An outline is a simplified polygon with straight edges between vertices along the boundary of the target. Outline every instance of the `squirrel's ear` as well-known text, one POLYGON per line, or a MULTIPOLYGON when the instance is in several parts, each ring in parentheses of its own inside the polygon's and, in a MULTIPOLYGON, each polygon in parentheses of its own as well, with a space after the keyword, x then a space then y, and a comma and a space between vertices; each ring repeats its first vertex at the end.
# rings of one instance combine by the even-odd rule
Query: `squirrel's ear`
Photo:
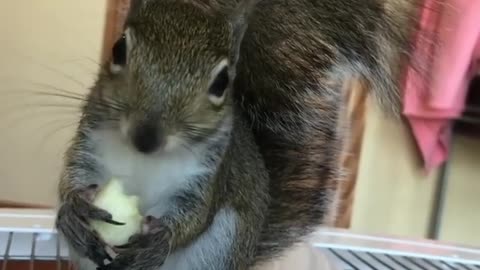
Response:
POLYGON ((142 8, 145 4, 145 2, 150 1, 148 0, 129 0, 131 1, 126 1, 124 2, 129 2, 129 6, 127 14, 126 23, 127 24, 130 20, 132 16, 139 13, 142 8))
POLYGON ((142 5, 143 5, 146 0, 131 0, 130 3, 130 11, 134 11, 140 9, 142 5))
POLYGON ((238 60, 240 54, 241 44, 243 40, 244 35, 247 30, 248 26, 249 18, 253 11, 257 3, 262 0, 246 0, 237 5, 237 6, 230 15, 231 33, 231 37, 230 58, 229 60, 231 67, 235 67, 238 60))
POLYGON ((216 0, 179 0, 182 2, 190 4, 202 10, 203 12, 213 14, 220 12, 222 9, 222 5, 216 0))

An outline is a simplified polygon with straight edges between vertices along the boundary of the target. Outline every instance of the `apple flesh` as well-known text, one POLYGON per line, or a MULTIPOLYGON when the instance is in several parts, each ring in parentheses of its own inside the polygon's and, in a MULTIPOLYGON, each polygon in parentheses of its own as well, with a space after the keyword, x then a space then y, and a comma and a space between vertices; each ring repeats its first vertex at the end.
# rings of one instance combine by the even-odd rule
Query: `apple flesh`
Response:
POLYGON ((97 195, 93 203, 97 207, 107 211, 111 214, 114 221, 125 223, 125 225, 115 225, 107 223, 103 221, 92 220, 90 223, 93 228, 105 242, 107 244, 111 246, 116 246, 126 244, 131 236, 140 232, 143 218, 139 211, 139 202, 137 196, 129 196, 125 194, 122 184, 118 179, 113 178, 107 184, 97 195))

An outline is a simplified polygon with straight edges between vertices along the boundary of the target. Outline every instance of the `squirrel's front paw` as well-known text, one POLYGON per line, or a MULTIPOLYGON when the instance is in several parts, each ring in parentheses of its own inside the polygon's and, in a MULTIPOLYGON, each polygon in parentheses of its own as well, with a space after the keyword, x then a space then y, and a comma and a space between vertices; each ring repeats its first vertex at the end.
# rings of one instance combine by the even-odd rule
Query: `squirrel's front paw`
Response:
POLYGON ((133 251, 127 251, 122 253, 115 257, 115 259, 111 261, 112 262, 106 265, 99 265, 96 270, 122 270, 126 269, 133 270, 147 269, 144 267, 134 268, 133 266, 137 260, 136 258, 139 251, 135 251, 131 250, 133 251))
POLYGON ((106 245, 97 234, 90 226, 89 220, 100 220, 117 225, 123 225, 121 223, 114 221, 109 213, 92 205, 90 201, 93 194, 98 186, 91 186, 86 189, 78 191, 68 197, 68 199, 62 203, 57 214, 56 226, 59 231, 66 239, 73 249, 81 255, 88 257, 98 265, 104 265, 106 260, 112 261, 112 259, 105 249, 106 245))
POLYGON ((153 270, 157 269, 162 266, 169 253, 169 249, 167 249, 156 247, 149 247, 151 248, 135 249, 131 249, 125 250, 120 253, 115 257, 111 263, 98 267, 97 270, 153 270))
POLYGON ((96 268, 102 270, 118 270, 129 269, 138 270, 143 269, 147 270, 152 269, 156 269, 163 264, 170 252, 172 241, 172 233, 170 229, 161 222, 161 220, 149 216, 145 219, 144 228, 141 234, 137 234, 131 237, 127 244, 115 247, 115 251, 117 251, 118 255, 110 264, 96 268))
POLYGON ((148 216, 144 218, 144 220, 140 234, 136 234, 130 237, 127 244, 114 247, 118 251, 129 249, 140 249, 154 247, 164 248, 168 246, 169 248, 171 241, 172 233, 169 227, 159 219, 152 216, 148 216))

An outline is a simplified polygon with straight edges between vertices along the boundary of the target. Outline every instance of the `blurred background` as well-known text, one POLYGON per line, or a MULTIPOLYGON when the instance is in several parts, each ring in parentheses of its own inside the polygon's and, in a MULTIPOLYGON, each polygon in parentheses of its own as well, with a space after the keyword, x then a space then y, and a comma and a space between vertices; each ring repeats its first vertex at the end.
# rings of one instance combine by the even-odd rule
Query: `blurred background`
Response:
POLYGON ((0 1, 0 8, 0 90, 0 182, 0 199, 17 202, 50 205, 56 201, 55 191, 64 149, 73 132, 78 114, 78 101, 42 94, 46 93, 84 93, 93 82, 102 51, 106 8, 106 2, 97 0, 75 1, 52 0, 40 1, 0 1))
MULTIPOLYGON (((62 163, 63 152, 74 131, 78 113, 79 100, 62 97, 66 94, 84 94, 93 83, 98 66, 116 31, 115 13, 124 12, 121 6, 125 1, 90 0, 50 0, 46 1, 24 0, 20 1, 0 1, 0 206, 37 206, 54 207, 56 203, 56 187, 62 163)), ((413 138, 407 124, 394 121, 383 116, 367 98, 353 98, 353 118, 359 121, 352 137, 354 146, 349 151, 349 162, 354 169, 345 190, 343 206, 338 226, 347 227, 357 232, 395 235, 413 238, 434 237, 446 241, 470 245, 480 245, 480 178, 478 173, 480 164, 480 137, 454 133, 450 155, 446 164, 427 172, 424 168, 413 138)))

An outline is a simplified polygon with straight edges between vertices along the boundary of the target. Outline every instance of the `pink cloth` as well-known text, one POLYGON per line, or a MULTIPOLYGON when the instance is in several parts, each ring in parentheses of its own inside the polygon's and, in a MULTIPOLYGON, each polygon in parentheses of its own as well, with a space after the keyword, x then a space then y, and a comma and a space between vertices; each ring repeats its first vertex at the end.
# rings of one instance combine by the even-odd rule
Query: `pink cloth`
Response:
POLYGON ((422 32, 437 33, 436 39, 425 39, 420 35, 415 38, 416 48, 415 57, 433 56, 429 62, 430 66, 424 67, 427 73, 422 76, 411 68, 407 71, 404 92, 404 114, 408 120, 420 151, 427 171, 440 165, 447 159, 449 152, 450 133, 453 120, 461 115, 463 111, 469 82, 473 75, 474 66, 478 65, 480 57, 480 0, 447 0, 442 5, 436 0, 425 0, 425 7, 420 15, 422 32), (429 80, 421 80, 426 76, 429 80))

